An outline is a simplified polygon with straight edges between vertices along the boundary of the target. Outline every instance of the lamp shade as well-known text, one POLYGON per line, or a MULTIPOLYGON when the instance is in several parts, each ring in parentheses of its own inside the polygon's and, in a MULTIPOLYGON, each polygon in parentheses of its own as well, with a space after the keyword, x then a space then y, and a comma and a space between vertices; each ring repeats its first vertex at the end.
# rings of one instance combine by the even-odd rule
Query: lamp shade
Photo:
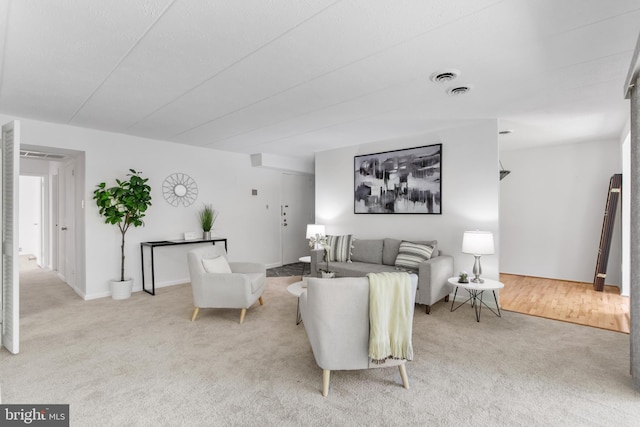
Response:
POLYGON ((494 244, 493 233, 486 231, 465 231, 463 237, 462 248, 462 252, 467 254, 480 255, 494 254, 494 244))
POLYGON ((315 237, 317 233, 318 234, 322 236, 325 236, 325 226, 323 225, 313 224, 309 224, 307 225, 306 234, 306 238, 308 239, 312 237, 315 237))

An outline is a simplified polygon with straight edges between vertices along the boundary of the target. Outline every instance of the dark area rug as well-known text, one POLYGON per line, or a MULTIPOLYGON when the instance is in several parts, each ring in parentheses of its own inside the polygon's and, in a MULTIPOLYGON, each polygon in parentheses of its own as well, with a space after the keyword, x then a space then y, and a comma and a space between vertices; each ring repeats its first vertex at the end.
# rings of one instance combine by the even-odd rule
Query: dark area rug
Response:
POLYGON ((296 263, 288 264, 278 267, 267 269, 267 277, 279 277, 298 276, 302 276, 304 269, 304 275, 308 275, 310 271, 310 267, 309 264, 298 262, 300 263, 296 263))

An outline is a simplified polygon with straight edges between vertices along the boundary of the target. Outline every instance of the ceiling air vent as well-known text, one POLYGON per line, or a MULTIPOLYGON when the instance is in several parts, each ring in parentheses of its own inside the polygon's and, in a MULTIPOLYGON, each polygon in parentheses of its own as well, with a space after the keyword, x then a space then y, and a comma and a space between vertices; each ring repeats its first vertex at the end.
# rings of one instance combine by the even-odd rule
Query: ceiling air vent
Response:
POLYGON ((465 94, 471 90, 471 87, 467 86, 461 86, 457 87, 454 87, 447 90, 447 93, 453 96, 461 95, 465 94))
POLYGON ((449 71, 445 71, 432 74, 430 77, 431 80, 436 83, 442 83, 449 82, 455 79, 459 76, 460 72, 456 70, 447 70, 449 71))

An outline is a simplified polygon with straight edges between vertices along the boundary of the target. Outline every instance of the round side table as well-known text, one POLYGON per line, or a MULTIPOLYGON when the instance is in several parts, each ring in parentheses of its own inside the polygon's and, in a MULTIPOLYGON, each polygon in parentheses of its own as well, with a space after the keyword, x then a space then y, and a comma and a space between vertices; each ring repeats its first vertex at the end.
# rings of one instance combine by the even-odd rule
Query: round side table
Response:
POLYGON ((498 317, 501 317, 501 314, 495 291, 504 287, 504 284, 498 281, 489 279, 483 279, 485 283, 475 283, 471 281, 467 283, 462 283, 458 282, 458 277, 452 277, 447 280, 449 284, 455 287, 454 297, 452 301, 451 312, 470 301, 473 308, 475 308, 476 319, 478 323, 480 320, 481 309, 483 305, 491 311, 498 317), (469 294, 469 298, 454 308, 455 299, 457 294, 458 288, 464 288, 469 294), (483 301, 483 293, 486 291, 492 291, 497 310, 497 312, 495 311, 483 301))
POLYGON ((303 263, 302 267, 301 280, 304 275, 304 273, 306 265, 311 263, 311 257, 309 256, 304 256, 299 258, 299 262, 303 263))
POLYGON ((297 310, 296 317, 296 325, 299 325, 301 322, 301 316, 299 304, 299 298, 302 293, 306 290, 306 285, 303 281, 299 281, 292 284, 287 287, 287 291, 292 295, 298 298, 297 310))

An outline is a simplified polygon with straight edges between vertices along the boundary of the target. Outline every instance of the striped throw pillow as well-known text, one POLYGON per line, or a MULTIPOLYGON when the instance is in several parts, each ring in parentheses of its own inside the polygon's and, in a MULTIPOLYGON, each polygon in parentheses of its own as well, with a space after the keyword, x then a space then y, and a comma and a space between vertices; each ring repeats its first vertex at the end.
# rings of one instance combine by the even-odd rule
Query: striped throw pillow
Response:
POLYGON ((327 235, 327 244, 329 247, 329 261, 340 262, 351 262, 351 253, 353 237, 352 235, 333 236, 327 235))
POLYGON ((396 268, 417 271, 420 263, 431 258, 434 248, 434 247, 427 245, 415 243, 407 241, 402 241, 400 245, 398 254, 395 261, 396 268))

